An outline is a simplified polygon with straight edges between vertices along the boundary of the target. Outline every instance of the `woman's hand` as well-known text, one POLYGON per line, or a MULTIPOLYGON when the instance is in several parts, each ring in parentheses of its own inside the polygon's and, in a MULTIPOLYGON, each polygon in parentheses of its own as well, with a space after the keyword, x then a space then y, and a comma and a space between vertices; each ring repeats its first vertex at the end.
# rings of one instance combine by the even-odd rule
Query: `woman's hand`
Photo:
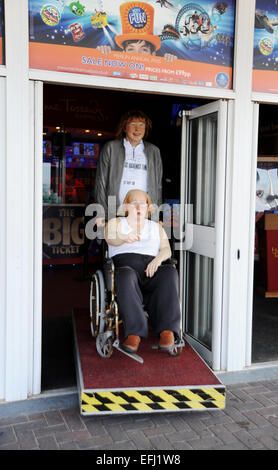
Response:
POLYGON ((147 277, 152 277, 158 269, 161 264, 162 261, 157 257, 156 257, 148 264, 146 269, 145 272, 147 277))
POLYGON ((140 236, 135 232, 137 231, 132 231, 127 234, 123 235, 121 233, 121 238, 127 243, 132 243, 140 240, 140 236))

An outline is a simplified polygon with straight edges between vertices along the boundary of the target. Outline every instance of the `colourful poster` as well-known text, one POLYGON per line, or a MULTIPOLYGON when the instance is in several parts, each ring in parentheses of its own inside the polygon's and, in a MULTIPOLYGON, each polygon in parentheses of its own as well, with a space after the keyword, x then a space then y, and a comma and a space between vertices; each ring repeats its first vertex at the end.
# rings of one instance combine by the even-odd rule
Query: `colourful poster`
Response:
POLYGON ((232 78, 235 0, 220 1, 210 0, 199 0, 192 2, 181 0, 149 0, 145 1, 101 0, 80 0, 76 1, 54 0, 29 0, 30 50, 30 67, 32 68, 133 79, 221 88, 232 88, 232 78))
POLYGON ((253 64, 253 91, 272 93, 278 93, 278 4, 277 0, 256 0, 256 7, 255 18, 254 41, 253 64))
POLYGON ((3 42, 4 36, 4 9, 3 0, 0 0, 0 65, 3 65, 4 63, 4 55, 3 51, 4 47, 4 40, 3 42))

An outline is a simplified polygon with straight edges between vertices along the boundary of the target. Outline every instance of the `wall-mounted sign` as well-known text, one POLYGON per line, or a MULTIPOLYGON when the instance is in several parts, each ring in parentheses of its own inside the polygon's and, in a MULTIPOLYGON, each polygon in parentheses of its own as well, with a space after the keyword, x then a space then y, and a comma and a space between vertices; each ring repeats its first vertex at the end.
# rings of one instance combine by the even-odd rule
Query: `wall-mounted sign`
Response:
POLYGON ((261 92, 276 93, 278 92, 278 4, 277 0, 257 0, 256 3, 255 20, 254 41, 253 64, 253 90, 261 92))
POLYGON ((4 46, 4 9, 3 0, 0 0, 0 65, 3 65, 4 63, 4 52, 3 54, 4 46))
POLYGON ((70 205, 54 204, 46 205, 43 206, 43 263, 48 265, 80 263, 84 262, 84 250, 88 250, 88 257, 92 262, 96 257, 100 255, 100 249, 95 239, 89 246, 84 246, 84 218, 85 206, 76 204, 70 205))
POLYGON ((81 247, 84 243, 84 223, 83 219, 84 213, 84 207, 79 205, 69 206, 71 205, 44 205, 43 226, 43 252, 44 264, 54 264, 59 260, 65 262, 79 259, 82 256, 81 251, 81 247))
POLYGON ((232 88, 232 74, 234 27, 234 8, 235 0, 220 1, 210 0, 199 0, 192 2, 181 0, 153 0, 124 2, 120 0, 82 0, 78 1, 52 0, 29 0, 30 48, 30 67, 41 69, 133 79, 221 88, 232 88))

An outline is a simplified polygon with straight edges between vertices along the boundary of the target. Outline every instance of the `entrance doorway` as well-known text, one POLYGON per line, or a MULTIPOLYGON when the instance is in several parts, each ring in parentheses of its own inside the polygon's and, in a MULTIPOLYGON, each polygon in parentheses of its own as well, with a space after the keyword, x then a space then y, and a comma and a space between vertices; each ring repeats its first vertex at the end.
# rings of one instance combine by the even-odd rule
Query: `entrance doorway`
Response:
POLYGON ((180 253, 180 270, 181 294, 184 318, 184 329, 187 339, 201 355, 215 370, 219 370, 221 366, 222 296, 223 266, 225 188, 226 156, 227 103, 220 100, 183 113, 182 146, 181 165, 182 173, 180 189, 181 193, 181 208, 185 208, 185 214, 181 214, 181 220, 185 220, 185 247, 180 253))
POLYGON ((278 122, 276 105, 260 105, 259 114, 258 151, 256 178, 256 220, 254 262, 253 320, 252 353, 252 363, 258 363, 278 360, 278 345, 277 341, 278 331, 278 209, 278 122))
POLYGON ((93 89, 53 85, 44 85, 44 112, 43 205, 43 341, 42 364, 42 390, 54 389, 75 386, 76 381, 72 345, 73 341, 71 313, 73 308, 89 308, 90 278, 100 264, 99 246, 96 241, 92 243, 84 237, 84 215, 86 205, 91 202, 98 156, 104 143, 114 138, 120 116, 126 111, 132 109, 141 109, 151 118, 153 125, 149 140, 160 148, 163 164, 163 201, 172 205, 180 203, 182 194, 183 202, 202 210, 204 218, 186 219, 186 223, 193 224, 194 233, 198 242, 184 259, 177 257, 185 272, 190 277, 193 269, 197 277, 202 275, 207 294, 204 299, 201 284, 193 286, 188 284, 182 286, 183 292, 189 294, 184 307, 188 313, 185 321, 189 336, 210 354, 205 358, 211 363, 211 352, 214 347, 212 338, 213 324, 218 315, 212 315, 212 310, 219 309, 217 287, 218 259, 204 250, 202 243, 202 233, 209 235, 211 246, 215 245, 218 235, 215 229, 218 225, 215 218, 208 215, 218 215, 217 194, 213 190, 210 200, 206 197, 215 181, 220 167, 217 161, 221 146, 218 129, 223 117, 218 118, 219 109, 205 100, 201 99, 93 89), (181 174, 185 168, 181 163, 183 150, 181 140, 185 143, 187 164, 183 192, 181 174), (198 306, 192 303, 192 297, 201 299, 198 306), (183 110, 188 116, 188 123, 182 120, 183 110), (201 325, 196 336, 196 323, 201 325), (205 327, 206 333, 198 337, 205 327), (205 109, 204 105, 215 107, 205 109), (186 195, 185 188, 190 191, 186 195))

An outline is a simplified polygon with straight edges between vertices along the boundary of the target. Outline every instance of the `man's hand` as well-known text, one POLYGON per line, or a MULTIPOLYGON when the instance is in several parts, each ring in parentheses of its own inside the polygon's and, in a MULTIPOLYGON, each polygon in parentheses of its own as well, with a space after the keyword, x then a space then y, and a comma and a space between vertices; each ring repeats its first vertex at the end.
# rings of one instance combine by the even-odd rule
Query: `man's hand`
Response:
POLYGON ((165 61, 170 62, 172 62, 177 59, 177 56, 174 55, 169 53, 165 53, 164 56, 165 61))
POLYGON ((100 45, 102 46, 97 46, 97 50, 99 50, 102 54, 106 55, 110 54, 112 49, 111 50, 111 46, 107 45, 100 45))

